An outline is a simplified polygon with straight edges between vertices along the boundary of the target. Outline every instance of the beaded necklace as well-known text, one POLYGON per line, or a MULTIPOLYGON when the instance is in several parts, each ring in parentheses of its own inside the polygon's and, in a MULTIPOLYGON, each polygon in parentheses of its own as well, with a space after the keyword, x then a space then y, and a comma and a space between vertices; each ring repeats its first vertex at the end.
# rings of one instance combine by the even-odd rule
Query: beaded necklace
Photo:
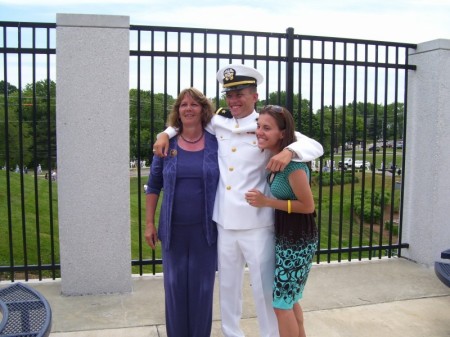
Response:
POLYGON ((184 138, 182 134, 180 134, 180 137, 186 142, 190 144, 195 144, 199 142, 203 137, 204 135, 204 131, 203 131, 199 138, 193 141, 189 140, 185 138, 184 138))

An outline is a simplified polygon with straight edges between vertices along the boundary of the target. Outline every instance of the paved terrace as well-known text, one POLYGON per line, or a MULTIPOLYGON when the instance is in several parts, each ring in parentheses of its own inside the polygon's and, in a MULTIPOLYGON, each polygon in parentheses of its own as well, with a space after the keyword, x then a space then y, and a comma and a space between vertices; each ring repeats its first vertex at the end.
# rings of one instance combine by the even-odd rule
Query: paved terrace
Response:
MULTIPOLYGON (((446 337, 450 337, 450 289, 440 282, 432 269, 405 259, 388 259, 358 262, 349 262, 314 265, 301 303, 305 312, 305 323, 308 337, 446 337)), ((30 282, 30 285, 43 294, 48 300, 52 308, 53 320, 51 337, 166 337, 164 317, 164 297, 162 275, 133 277, 133 292, 128 294, 120 294, 66 297, 61 295, 61 281, 30 282)), ((244 288, 244 309, 242 327, 248 337, 259 337, 259 332, 251 292, 251 286, 246 278, 244 288)), ((216 291, 212 337, 222 336, 220 329, 220 313, 218 303, 218 291, 216 291)))

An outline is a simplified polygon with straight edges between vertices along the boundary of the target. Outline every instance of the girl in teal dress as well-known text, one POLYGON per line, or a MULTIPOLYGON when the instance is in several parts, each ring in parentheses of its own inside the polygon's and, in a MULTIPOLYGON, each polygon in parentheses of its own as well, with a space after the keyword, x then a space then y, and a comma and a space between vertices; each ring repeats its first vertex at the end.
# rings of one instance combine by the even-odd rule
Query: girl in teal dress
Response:
MULTIPOLYGON (((315 205, 309 182, 309 168, 306 163, 291 161, 283 171, 269 174, 267 178, 273 198, 267 196, 255 189, 251 190, 246 194, 246 198, 250 205, 256 207, 271 207, 275 209, 275 226, 276 240, 275 244, 276 260, 273 293, 273 305, 278 322, 280 337, 306 336, 303 321, 303 312, 298 302, 302 295, 317 247, 318 237, 315 219, 315 205)), ((295 140, 294 122, 291 113, 286 109, 279 106, 265 106, 259 114, 257 132, 258 145, 261 150, 270 151, 275 155, 295 140)))

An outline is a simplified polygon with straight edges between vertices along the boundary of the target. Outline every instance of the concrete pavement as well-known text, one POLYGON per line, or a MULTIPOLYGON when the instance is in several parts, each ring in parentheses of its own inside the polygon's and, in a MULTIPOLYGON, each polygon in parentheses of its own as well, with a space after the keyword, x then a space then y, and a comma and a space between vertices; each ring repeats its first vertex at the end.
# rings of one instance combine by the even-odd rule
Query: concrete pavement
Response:
MULTIPOLYGON (((441 283, 432 269, 404 259, 388 259, 357 262, 348 262, 314 265, 301 302, 305 315, 305 324, 308 337, 406 337, 450 337, 450 289, 441 283)), ((129 294, 119 294, 67 297, 60 294, 60 281, 29 282, 29 284, 44 295, 52 307, 53 320, 51 337, 157 337, 166 336, 164 317, 164 297, 162 275, 152 276, 133 277, 133 292, 129 294)), ((242 327, 247 337, 260 337, 247 273, 244 288, 244 297, 242 327)), ((215 292, 212 337, 222 336, 220 329, 220 312, 218 304, 218 291, 215 292)))

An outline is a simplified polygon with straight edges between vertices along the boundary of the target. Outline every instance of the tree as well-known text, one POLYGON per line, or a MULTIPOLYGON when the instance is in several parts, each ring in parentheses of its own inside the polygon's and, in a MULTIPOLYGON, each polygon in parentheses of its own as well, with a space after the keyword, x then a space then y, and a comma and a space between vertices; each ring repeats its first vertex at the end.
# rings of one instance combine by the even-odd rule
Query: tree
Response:
POLYGON ((23 90, 22 101, 24 121, 30 125, 30 136, 33 140, 33 146, 31 150, 33 157, 32 161, 29 163, 30 167, 35 167, 39 164, 48 169, 56 168, 56 106, 55 102, 56 98, 56 83, 53 81, 40 80, 34 84, 27 84, 23 90))
POLYGON ((18 166, 22 168, 29 165, 29 162, 31 158, 30 148, 31 144, 29 125, 22 122, 24 121, 20 117, 18 109, 18 93, 17 91, 8 96, 7 100, 3 95, 1 95, 0 120, 0 162, 2 166, 4 165, 11 168, 18 166), (5 110, 5 104, 7 105, 5 110))
POLYGON ((15 90, 11 90, 7 97, 0 94, 1 99, 0 116, 0 163, 6 162, 11 168, 16 165, 23 166, 30 168, 35 167, 41 162, 43 167, 56 165, 56 140, 55 107, 54 101, 56 90, 54 82, 40 81, 33 84, 28 84, 22 92, 15 90), (48 150, 50 147, 50 155, 48 150))
MULTIPOLYGON (((293 111, 291 111, 296 125, 296 130, 308 136, 318 140, 320 139, 320 125, 318 121, 317 115, 312 111, 311 106, 309 100, 305 99, 301 99, 297 93, 293 98, 293 111)), ((275 92, 270 93, 267 104, 274 105, 278 105, 285 106, 286 97, 287 95, 285 91, 275 92)))
POLYGON ((0 82, 0 95, 4 95, 5 91, 5 86, 6 88, 6 92, 8 95, 13 93, 17 91, 18 90, 15 86, 10 84, 9 82, 4 82, 6 81, 2 80, 0 82))
MULTIPOLYGON (((22 92, 8 82, 0 81, 0 167, 6 164, 11 168, 20 165, 31 168, 41 164, 43 168, 51 169, 56 167, 56 82, 43 80, 35 83, 26 85, 22 92)), ((356 102, 349 103, 345 106, 324 106, 323 110, 313 111, 309 100, 303 99, 297 94, 293 98, 293 115, 297 130, 322 143, 326 154, 349 143, 356 146, 359 142, 371 142, 382 138, 386 140, 399 139, 403 138, 404 103, 392 103, 386 106, 376 105, 372 103, 356 102)), ((148 160, 152 158, 152 147, 158 132, 164 130, 167 118, 176 99, 170 95, 143 90, 131 89, 129 113, 130 123, 130 159, 148 160)), ((286 92, 271 92, 266 101, 257 101, 257 111, 265 104, 285 105, 286 92)), ((227 106, 223 96, 211 99, 216 107, 227 106)))
POLYGON ((150 91, 131 89, 130 92, 130 156, 134 161, 135 159, 146 160, 152 158, 152 145, 156 138, 157 133, 164 130, 168 114, 175 100, 171 95, 158 94, 154 94, 150 91), (140 152, 137 150, 140 142, 140 152), (140 122, 140 126, 138 129, 138 119, 140 122))

